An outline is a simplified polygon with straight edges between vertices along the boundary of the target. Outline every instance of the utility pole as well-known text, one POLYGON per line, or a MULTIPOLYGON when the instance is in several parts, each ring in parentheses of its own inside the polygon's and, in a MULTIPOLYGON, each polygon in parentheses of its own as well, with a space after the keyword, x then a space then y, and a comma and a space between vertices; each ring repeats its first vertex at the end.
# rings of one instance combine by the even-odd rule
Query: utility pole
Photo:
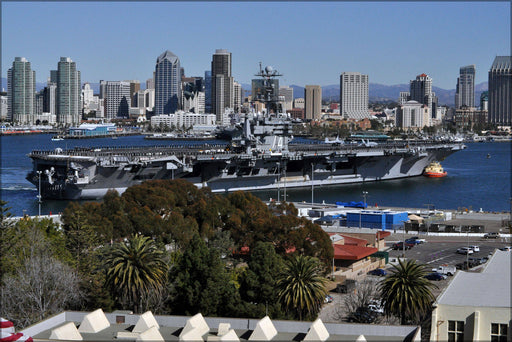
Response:
POLYGON ((38 175, 38 197, 37 195, 38 201, 38 215, 40 218, 41 214, 41 205, 42 201, 41 190, 41 177, 42 171, 36 171, 36 172, 38 175))
POLYGON ((313 206, 314 200, 314 182, 313 184, 314 178, 314 166, 312 162, 311 165, 311 202, 313 206))

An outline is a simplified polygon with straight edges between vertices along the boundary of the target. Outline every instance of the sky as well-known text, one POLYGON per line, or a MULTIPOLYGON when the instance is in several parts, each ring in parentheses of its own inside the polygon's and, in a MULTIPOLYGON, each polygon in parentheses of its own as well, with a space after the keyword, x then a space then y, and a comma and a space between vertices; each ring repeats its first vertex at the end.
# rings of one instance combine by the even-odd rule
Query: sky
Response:
POLYGON ((46 82, 51 70, 56 70, 60 57, 69 57, 76 62, 83 82, 97 83, 101 80, 139 80, 143 82, 152 77, 157 57, 167 49, 178 56, 187 76, 204 76, 204 71, 210 69, 212 56, 216 49, 226 49, 232 53, 232 75, 237 82, 249 84, 260 65, 270 65, 281 73, 280 84, 303 86, 307 84, 329 85, 338 84, 341 72, 354 71, 369 75, 369 82, 388 85, 405 84, 423 72, 433 78, 433 85, 445 89, 454 89, 461 66, 476 64, 476 83, 486 82, 495 55, 511 55, 511 5, 509 1, 497 2, 319 2, 294 1, 280 2, 263 1, 259 2, 136 2, 31 2, 1 1, 1 76, 5 77, 15 57, 25 57, 30 61, 38 82, 46 82))

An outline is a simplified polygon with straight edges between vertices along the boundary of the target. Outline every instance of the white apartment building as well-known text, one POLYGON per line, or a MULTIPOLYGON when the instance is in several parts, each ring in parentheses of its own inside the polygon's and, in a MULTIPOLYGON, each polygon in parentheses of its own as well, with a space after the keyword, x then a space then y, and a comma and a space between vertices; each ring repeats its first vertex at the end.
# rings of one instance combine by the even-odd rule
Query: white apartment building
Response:
POLYGON ((151 117, 151 125, 154 127, 162 125, 169 127, 184 128, 188 128, 192 127, 196 125, 208 126, 215 125, 216 119, 216 114, 197 114, 188 112, 180 111, 175 112, 177 113, 166 115, 158 115, 151 117))
POLYGON ((431 341, 510 341, 512 334, 512 320, 511 269, 512 263, 511 252, 496 250, 493 255, 484 267, 483 271, 478 273, 474 272, 457 271, 447 288, 443 291, 434 304, 434 309, 432 313, 431 341))
POLYGON ((284 97, 283 106, 283 112, 287 112, 285 111, 290 110, 293 108, 293 88, 292 88, 288 86, 283 86, 279 88, 279 95, 284 97))
POLYGON ((305 99, 303 98, 297 98, 294 100, 294 104, 293 107, 296 108, 304 109, 305 107, 305 99))
POLYGON ((5 120, 7 119, 8 111, 8 98, 9 97, 1 95, 3 96, 0 96, 0 120, 5 120))
POLYGON ((397 127, 404 129, 412 129, 417 130, 421 129, 426 126, 431 126, 430 113, 429 108, 425 105, 416 101, 408 101, 402 105, 397 108, 395 123, 397 127))
POLYGON ((369 82, 368 75, 365 75, 358 72, 343 72, 340 76, 340 114, 345 118, 362 119, 371 117, 368 109, 369 93, 369 82))

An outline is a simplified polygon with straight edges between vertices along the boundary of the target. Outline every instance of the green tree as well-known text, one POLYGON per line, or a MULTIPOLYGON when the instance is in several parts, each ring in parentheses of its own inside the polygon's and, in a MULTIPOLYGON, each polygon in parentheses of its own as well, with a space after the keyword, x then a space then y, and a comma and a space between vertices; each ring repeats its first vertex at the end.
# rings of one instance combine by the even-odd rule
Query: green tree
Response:
POLYGON ((299 255, 287 261, 277 281, 277 286, 279 299, 287 310, 294 311, 299 320, 306 318, 313 319, 318 314, 326 294, 325 284, 327 279, 321 273, 321 263, 315 258, 303 255, 299 255))
POLYGON ((399 317, 401 324, 406 324, 410 322, 418 323, 425 314, 431 309, 432 303, 435 299, 430 289, 437 287, 424 277, 428 272, 424 265, 419 264, 414 260, 407 260, 403 263, 400 259, 398 265, 393 265, 394 269, 391 272, 379 285, 379 290, 386 315, 394 315, 399 317))
POLYGON ((113 247, 111 253, 107 256, 106 261, 107 270, 106 275, 107 282, 118 296, 121 301, 126 303, 132 307, 134 312, 138 312, 144 304, 142 302, 143 298, 147 296, 150 291, 161 291, 165 282, 168 270, 168 266, 164 258, 164 252, 148 237, 139 235, 135 235, 130 239, 123 243, 118 244, 113 247))
POLYGON ((260 317, 268 315, 274 319, 282 315, 281 309, 278 300, 276 288, 276 280, 283 267, 283 261, 280 256, 276 254, 274 246, 271 243, 257 242, 254 248, 250 250, 250 258, 248 262, 248 267, 241 280, 240 292, 242 300, 248 302, 246 316, 251 317, 260 317))
POLYGON ((240 310, 239 306, 240 300, 234 281, 232 281, 224 266, 216 249, 208 249, 203 239, 196 233, 190 243, 190 248, 185 249, 184 253, 179 259, 171 274, 171 278, 173 285, 171 302, 169 306, 172 310, 174 314, 192 315, 200 312, 204 315, 219 316, 228 315, 237 316, 240 310))

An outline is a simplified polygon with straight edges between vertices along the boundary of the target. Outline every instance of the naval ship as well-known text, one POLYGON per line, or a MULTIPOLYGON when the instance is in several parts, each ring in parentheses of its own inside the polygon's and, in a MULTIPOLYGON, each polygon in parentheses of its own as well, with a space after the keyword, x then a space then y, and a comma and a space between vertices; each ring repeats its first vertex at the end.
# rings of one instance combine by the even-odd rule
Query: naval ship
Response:
POLYGON ((228 145, 213 145, 136 147, 80 148, 65 150, 32 151, 29 155, 33 163, 33 170, 27 174, 27 180, 40 188, 42 198, 71 200, 84 199, 101 199, 111 188, 121 193, 129 187, 148 180, 169 179, 186 179, 199 188, 208 187, 214 192, 248 191, 308 187, 318 187, 363 182, 388 180, 422 175, 426 166, 434 161, 440 161, 455 152, 465 148, 464 144, 447 141, 402 141, 398 142, 349 144, 340 143, 328 144, 321 142, 306 144, 292 143, 292 121, 288 115, 281 113, 276 92, 272 87, 274 78, 281 75, 271 67, 260 67, 260 72, 255 75, 263 78, 263 92, 258 100, 265 103, 266 112, 243 114, 242 134, 233 138, 228 145))

